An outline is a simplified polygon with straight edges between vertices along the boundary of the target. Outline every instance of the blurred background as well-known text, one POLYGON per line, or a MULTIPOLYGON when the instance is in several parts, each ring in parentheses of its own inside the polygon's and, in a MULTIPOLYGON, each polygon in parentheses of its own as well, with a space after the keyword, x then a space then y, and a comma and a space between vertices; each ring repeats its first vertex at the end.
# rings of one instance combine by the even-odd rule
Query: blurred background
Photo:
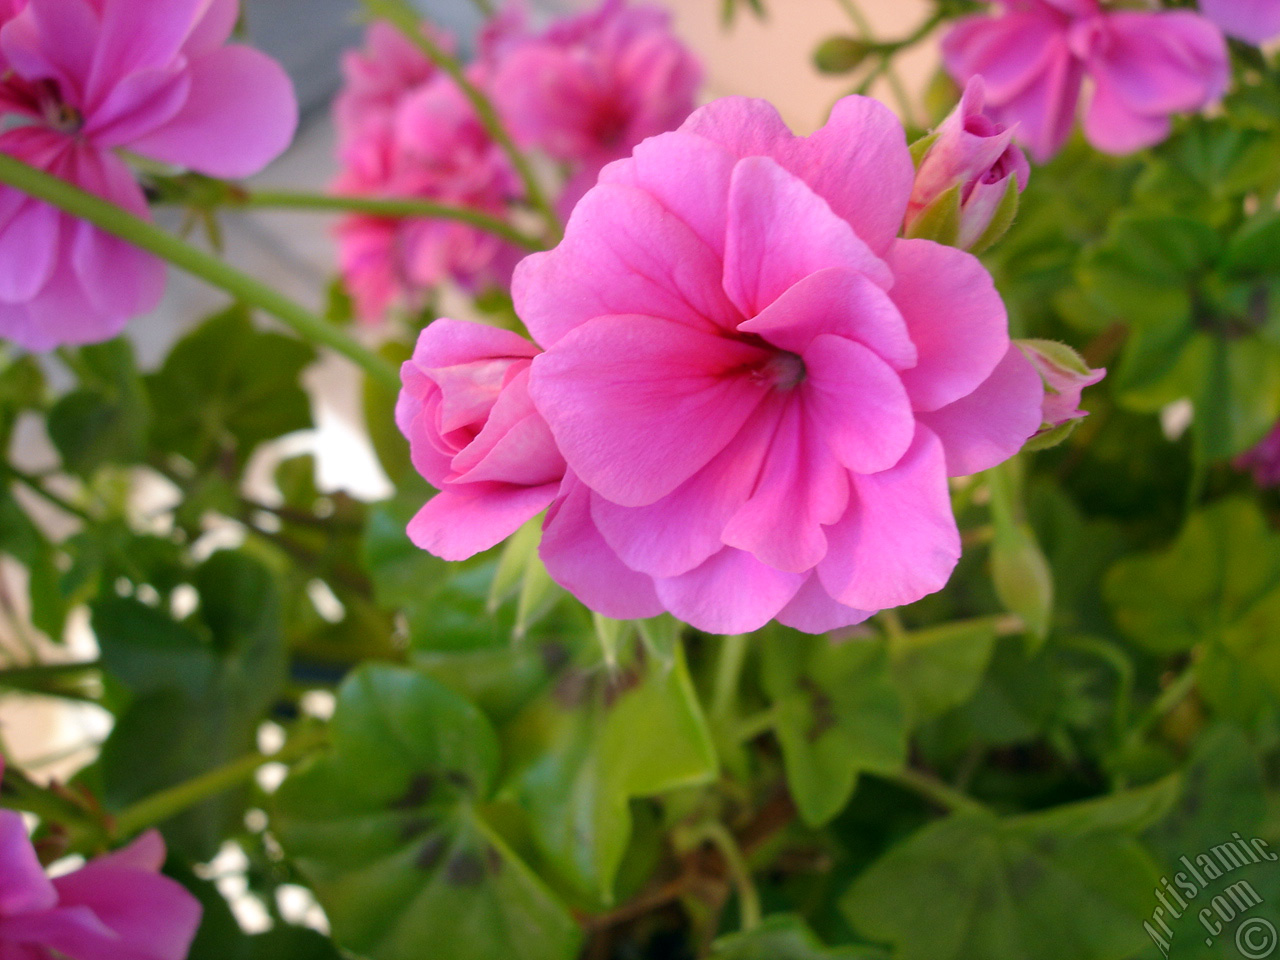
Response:
MULTIPOLYGON (((812 66, 813 51, 827 36, 852 33, 851 0, 770 0, 764 22, 744 8, 730 27, 724 26, 722 0, 645 0, 671 10, 678 32, 706 65, 705 99, 734 95, 769 97, 796 132, 809 133, 823 123, 832 103, 848 91, 849 80, 823 76, 812 66)), ((294 147, 255 181, 261 185, 322 191, 334 175, 334 135, 328 107, 339 86, 341 52, 361 42, 356 0, 244 0, 249 39, 281 61, 295 79, 303 118, 294 147)), ((256 455, 249 495, 270 499, 272 470, 282 457, 311 452, 317 457, 321 487, 373 500, 391 493, 361 426, 359 379, 344 360, 330 356, 307 376, 318 429, 291 437, 256 455)), ((224 214, 226 253, 228 260, 316 309, 334 269, 333 219, 316 213, 260 212, 224 214)), ((98 707, 14 695, 0 709, 0 749, 38 777, 64 779, 89 761, 109 731, 109 716, 98 707)), ((144 369, 155 365, 181 333, 224 303, 223 295, 184 275, 174 273, 160 309, 128 326, 144 369)), ((96 649, 85 618, 72 624, 66 646, 53 648, 21 626, 26 573, 0 557, 0 649, 8 662, 27 662, 36 649, 44 661, 93 659, 96 649), (17 611, 17 616, 2 616, 3 608, 17 611)), ((908 35, 928 14, 927 0, 855 0, 878 40, 908 35)), ((472 0, 416 0, 424 14, 468 43, 482 20, 472 0)), ((18 465, 35 472, 58 463, 39 420, 33 416, 20 427, 16 445, 18 465)), ((899 74, 910 101, 916 103, 937 67, 936 46, 925 43, 899 59, 899 74)), ((596 0, 528 0, 534 10, 547 17, 591 6, 596 0)), ((67 533, 68 519, 39 503, 29 503, 59 538, 67 533)), ((166 490, 142 488, 140 511, 165 505, 166 490)), ((873 93, 902 112, 883 79, 873 93)), ((53 363, 49 372, 56 388, 60 371, 53 363)))

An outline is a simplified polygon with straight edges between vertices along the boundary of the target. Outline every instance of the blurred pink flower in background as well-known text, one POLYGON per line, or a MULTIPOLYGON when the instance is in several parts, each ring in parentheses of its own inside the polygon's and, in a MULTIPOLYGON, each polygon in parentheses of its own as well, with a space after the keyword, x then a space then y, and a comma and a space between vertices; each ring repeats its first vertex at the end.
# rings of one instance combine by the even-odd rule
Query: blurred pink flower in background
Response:
POLYGON ((1024 190, 1030 178, 1030 166, 1022 150, 1013 145, 1015 130, 995 122, 984 112, 985 86, 981 77, 973 77, 968 82, 960 103, 939 127, 930 146, 919 163, 905 222, 907 234, 932 205, 941 201, 948 192, 959 188, 960 215, 958 245, 963 249, 971 249, 986 235, 1010 189, 1024 190))
POLYGON ((546 425, 533 406, 528 390, 530 362, 539 350, 516 333, 480 324, 443 319, 431 323, 421 334, 413 357, 402 368, 403 389, 396 410, 397 425, 410 442, 414 467, 442 492, 427 503, 408 527, 414 544, 448 560, 464 559, 505 539, 552 502, 560 488, 566 466, 546 425))
MULTIPOLYGON (((344 86, 334 104, 334 117, 342 153, 350 147, 357 149, 362 140, 370 131, 385 132, 393 126, 396 113, 403 98, 438 75, 439 71, 413 41, 395 26, 384 21, 376 21, 368 27, 363 48, 346 52, 342 59, 344 86)), ((452 38, 434 31, 447 50, 453 47, 452 38)))
MULTIPOLYGON (((501 218, 520 193, 518 181, 501 147, 488 135, 464 94, 448 76, 440 73, 402 95, 387 123, 367 123, 342 146, 343 171, 332 186, 336 194, 428 199, 443 204, 465 207, 501 218)), ((491 234, 470 225, 446 219, 382 217, 355 213, 342 219, 337 229, 340 268, 361 320, 378 323, 392 307, 413 311, 423 308, 430 292, 448 279, 472 290, 509 284, 512 269, 523 252, 491 234)))
POLYGON ((1222 33, 1207 19, 1189 11, 1104 10, 1096 0, 1001 0, 994 15, 979 14, 959 20, 942 42, 945 62, 952 75, 963 84, 976 75, 984 77, 991 114, 1001 123, 1018 124, 1018 136, 1039 163, 1047 161, 1064 146, 1073 128, 1086 77, 1093 83, 1084 116, 1084 134, 1091 144, 1106 153, 1125 154, 1156 144, 1169 135, 1171 115, 1200 110, 1221 98, 1231 78, 1228 53, 1222 33))
MULTIPOLYGON (((140 216, 146 216, 146 201, 128 166, 115 151, 122 148, 148 159, 225 178, 253 175, 285 149, 296 127, 297 109, 290 82, 280 66, 257 50, 226 44, 238 14, 237 0, 30 0, 0 29, 0 60, 6 69, 0 88, 0 113, 18 117, 25 124, 0 135, 0 151, 68 180, 140 216)), ((130 317, 154 308, 163 292, 163 266, 157 259, 12 188, 0 187, 0 335, 32 350, 105 340, 118 333, 130 317)))
POLYGON ((499 108, 521 145, 538 148, 555 159, 569 163, 574 174, 562 202, 565 213, 593 185, 603 165, 626 156, 645 138, 677 128, 691 112, 703 77, 699 63, 672 31, 669 11, 650 5, 629 6, 624 0, 606 0, 598 10, 555 22, 542 33, 529 32, 516 6, 506 13, 501 28, 490 35, 488 45, 493 74, 492 89, 499 108))
POLYGON ((202 907, 179 883, 160 874, 166 848, 158 832, 150 831, 123 849, 91 861, 80 869, 53 879, 47 878, 28 837, 21 813, 0 809, 0 956, 10 960, 53 960, 56 956, 77 960, 185 960, 200 921, 202 907))
MULTIPOLYGON (((916 600, 944 586, 961 552, 946 477, 984 470, 1015 454, 1040 425, 1043 390, 1037 370, 1009 340, 1005 310, 984 267, 970 254, 923 240, 897 240, 915 177, 902 126, 880 103, 854 96, 838 103, 827 126, 810 138, 796 138, 766 102, 728 98, 696 112, 680 130, 644 141, 630 159, 612 165, 576 208, 561 246, 521 262, 513 285, 517 311, 544 350, 503 346, 512 363, 501 376, 523 417, 523 358, 532 356, 528 392, 569 468, 548 513, 541 553, 551 576, 593 609, 622 620, 668 612, 709 633, 748 632, 775 618, 804 631, 820 632, 859 622, 878 610, 916 600)), ((524 419, 519 439, 504 442, 499 479, 522 484, 528 501, 481 540, 470 533, 480 507, 446 500, 430 514, 436 540, 479 550, 541 509, 558 468, 542 430, 524 419), (524 456, 539 466, 536 477, 511 472, 524 456)), ((424 368, 446 367, 441 352, 421 346, 405 382, 402 410, 430 410, 419 376, 424 368)), ((466 379, 492 396, 495 370, 474 367, 466 379)), ((483 438, 501 400, 485 421, 466 430, 483 438)), ((469 475, 449 478, 446 497, 469 475)), ((440 465, 418 463, 427 478, 440 465)))
POLYGON ((1200 0, 1200 7, 1204 15, 1214 22, 1228 35, 1255 45, 1260 45, 1280 36, 1280 0, 1200 0))
POLYGON ((1280 486, 1280 422, 1257 445, 1234 460, 1233 464, 1238 470, 1251 472, 1257 486, 1264 488, 1280 486))

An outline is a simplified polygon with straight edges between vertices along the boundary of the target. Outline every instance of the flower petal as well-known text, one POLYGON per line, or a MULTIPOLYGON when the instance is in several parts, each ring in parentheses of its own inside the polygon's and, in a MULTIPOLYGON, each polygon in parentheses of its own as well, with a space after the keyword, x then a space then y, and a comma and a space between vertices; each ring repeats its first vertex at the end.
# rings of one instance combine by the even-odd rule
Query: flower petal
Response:
POLYGON ((606 499, 624 506, 643 506, 668 495, 712 460, 735 437, 767 389, 741 372, 768 359, 765 351, 674 322, 641 316, 602 317, 574 330, 533 361, 530 392, 572 470, 606 499))
POLYGON ((861 623, 870 618, 873 613, 852 608, 833 600, 823 586, 817 573, 810 575, 794 598, 777 615, 778 622, 805 633, 820 634, 861 623))
POLYGON ((995 371, 972 394, 936 411, 920 414, 918 419, 937 434, 944 447, 948 476, 966 476, 989 469, 1015 455, 1040 426, 1044 387, 1039 373, 1016 346, 1011 345, 995 371))
POLYGON ((917 366, 900 374, 916 411, 936 410, 972 393, 992 372, 1004 356, 1009 345, 1007 312, 989 273, 975 257, 963 251, 922 240, 907 240, 896 244, 889 258, 896 280, 890 294, 905 320, 920 357, 917 366))
POLYGON ((562 243, 556 249, 527 257, 516 269, 512 287, 516 311, 538 343, 546 349, 588 320, 606 315, 643 314, 705 330, 730 328, 742 319, 721 291, 722 260, 684 223, 644 190, 608 183, 593 188, 575 208, 562 243))
POLYGON ((868 476, 852 475, 854 491, 846 517, 828 529, 829 551, 818 569, 824 587, 835 600, 858 609, 876 611, 914 602, 941 589, 951 576, 962 550, 950 499, 943 448, 937 437, 927 427, 919 426, 911 448, 900 463, 891 470, 868 476))
POLYGON ((298 109, 291 82, 279 64, 261 52, 242 46, 222 47, 192 61, 190 68, 191 90, 184 107, 168 122, 131 144, 133 151, 159 161, 186 167, 216 177, 244 177, 257 173, 287 148, 297 127, 298 109))
POLYGON ((448 561, 464 560, 501 542, 547 507, 556 497, 560 484, 556 482, 534 487, 500 483, 451 484, 424 505, 409 523, 407 532, 410 539, 416 546, 448 561))
POLYGON ((702 631, 715 634, 736 634, 752 632, 764 626, 795 596, 805 578, 799 574, 782 572, 766 565, 748 553, 732 548, 725 548, 695 569, 678 577, 658 580, 655 587, 663 605, 676 617, 702 631))
POLYGON ((896 464, 911 445, 915 430, 915 422, 907 392, 898 374, 870 350, 857 342, 830 335, 816 338, 803 356, 808 376, 803 386, 806 414, 816 439, 830 449, 841 464, 856 473, 877 473, 896 464))
POLYGON ((562 497, 549 511, 539 552, 551 577, 591 609, 613 619, 640 619, 656 616, 664 611, 652 579, 625 566, 605 541, 592 521, 590 508, 591 490, 569 473, 561 489, 562 497))
POLYGON ((734 169, 731 187, 723 288, 738 309, 748 318, 758 315, 795 284, 819 270, 835 267, 850 268, 886 288, 893 282, 887 268, 855 233, 848 223, 836 216, 823 198, 771 158, 757 157, 742 159, 734 169))
POLYGON ((0 917, 48 909, 56 904, 57 896, 39 861, 29 838, 23 816, 15 811, 0 810, 0 863, 4 863, 4 869, 0 871, 0 917))

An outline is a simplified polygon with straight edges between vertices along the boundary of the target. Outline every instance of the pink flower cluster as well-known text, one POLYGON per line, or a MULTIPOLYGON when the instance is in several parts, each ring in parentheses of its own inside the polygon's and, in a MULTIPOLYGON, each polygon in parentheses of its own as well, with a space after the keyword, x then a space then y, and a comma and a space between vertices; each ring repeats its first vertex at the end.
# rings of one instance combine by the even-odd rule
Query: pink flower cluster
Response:
POLYGON ((995 15, 980 14, 961 19, 943 41, 944 59, 951 74, 962 83, 977 75, 985 79, 988 101, 998 122, 1018 125, 1018 135, 1039 162, 1046 162, 1067 143, 1088 80, 1092 89, 1084 113, 1084 133, 1090 144, 1107 153, 1125 154, 1156 144, 1169 135, 1171 115, 1199 110, 1221 98, 1230 80, 1230 62, 1223 34, 1212 22, 1190 11, 1146 11, 1104 8, 1098 0, 998 0, 995 15))
MULTIPOLYGON (((238 15, 238 0, 9 0, 0 9, 0 114, 11 121, 0 137, 0 150, 113 202, 136 215, 147 217, 145 197, 119 150, 219 177, 243 177, 259 171, 288 145, 296 125, 296 105, 289 80, 278 65, 256 50, 226 44, 238 15)), ((32 350, 104 340, 117 334, 129 318, 155 307, 162 292, 164 276, 161 261, 16 190, 0 186, 0 336, 32 350)))
MULTIPOLYGON (((569 179, 558 206, 566 214, 606 163, 626 156, 641 139, 676 127, 692 110, 700 76, 695 60, 671 33, 668 15, 660 9, 607 0, 598 11, 557 22, 541 33, 531 30, 522 12, 515 6, 493 21, 483 33, 477 58, 466 69, 466 78, 494 102, 502 120, 522 147, 535 148, 567 166, 569 179)), ((335 107, 342 172, 333 189, 339 194, 419 198, 473 209, 502 219, 522 199, 520 183, 501 147, 489 136, 459 86, 410 41, 387 24, 372 25, 364 49, 348 55, 344 62, 346 85, 335 107)), ((339 226, 340 268, 363 321, 377 322, 393 307, 418 310, 434 288, 449 280, 471 290, 507 285, 522 251, 476 228, 444 219, 396 219, 354 214, 339 226)), ((443 47, 452 48, 449 38, 431 33, 443 47)))
POLYGON ((180 884, 159 874, 166 854, 162 838, 152 830, 127 847, 92 861, 76 871, 50 880, 45 874, 28 837, 21 814, 0 809, 0 956, 8 960, 52 960, 63 957, 73 960, 185 960, 200 921, 201 905, 180 884))
POLYGON ((515 272, 514 304, 538 345, 495 328, 443 320, 427 327, 405 372, 397 416, 419 470, 442 490, 415 518, 408 532, 419 546, 452 560, 489 548, 548 507, 541 553, 551 576, 595 610, 622 620, 668 612, 709 633, 746 633, 773 619, 815 633, 859 622, 876 611, 915 601, 946 584, 961 552, 946 478, 984 470, 1014 455, 1041 426, 1044 389, 1038 370, 1009 339, 1006 312, 987 272, 973 255, 925 240, 898 240, 916 175, 900 123, 878 102, 852 96, 838 103, 827 125, 809 138, 796 137, 766 102, 726 98, 698 111, 677 131, 645 140, 629 159, 610 165, 578 205, 559 248, 527 258, 515 272))

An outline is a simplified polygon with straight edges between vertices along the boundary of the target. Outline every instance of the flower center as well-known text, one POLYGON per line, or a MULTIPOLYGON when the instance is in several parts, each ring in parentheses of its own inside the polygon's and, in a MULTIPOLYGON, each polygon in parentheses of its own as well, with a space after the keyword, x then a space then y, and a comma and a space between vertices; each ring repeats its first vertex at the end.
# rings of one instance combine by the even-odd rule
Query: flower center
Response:
POLYGON ((58 85, 52 81, 44 81, 37 85, 36 97, 38 105, 46 123, 54 130, 68 134, 78 133, 84 125, 84 118, 80 111, 65 102, 62 98, 58 85))
POLYGON ((802 384, 808 375, 803 358, 797 354, 785 351, 777 351, 759 370, 758 375, 763 382, 780 391, 789 391, 802 384))

